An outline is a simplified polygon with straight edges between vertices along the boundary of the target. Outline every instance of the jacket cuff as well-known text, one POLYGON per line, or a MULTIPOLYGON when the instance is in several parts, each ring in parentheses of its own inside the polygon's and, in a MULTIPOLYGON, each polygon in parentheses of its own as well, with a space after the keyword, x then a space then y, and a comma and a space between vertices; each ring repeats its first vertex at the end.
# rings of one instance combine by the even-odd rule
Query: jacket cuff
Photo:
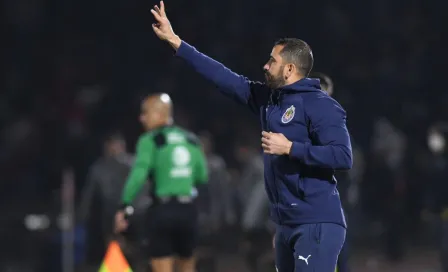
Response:
POLYGON ((135 210, 133 206, 128 204, 122 204, 119 209, 119 211, 123 211, 125 215, 125 218, 127 218, 133 215, 135 210))
POLYGON ((293 142, 291 146, 290 152, 289 154, 290 158, 298 159, 299 160, 303 160, 305 152, 305 144, 297 142, 293 142))
POLYGON ((182 40, 180 45, 176 52, 175 51, 175 56, 177 57, 184 58, 188 58, 188 55, 192 55, 190 54, 195 51, 195 48, 182 40))

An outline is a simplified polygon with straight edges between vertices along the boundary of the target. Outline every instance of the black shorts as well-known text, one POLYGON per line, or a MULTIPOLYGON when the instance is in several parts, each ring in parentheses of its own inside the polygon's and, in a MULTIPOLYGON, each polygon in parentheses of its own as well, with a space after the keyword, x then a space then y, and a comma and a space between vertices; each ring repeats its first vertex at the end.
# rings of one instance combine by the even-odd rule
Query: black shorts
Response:
POLYGON ((177 256, 183 258, 188 258, 192 256, 197 243, 198 229, 196 206, 192 203, 182 204, 176 201, 171 201, 171 202, 155 206, 150 208, 149 212, 148 245, 147 245, 150 258, 156 258, 172 256, 177 256))

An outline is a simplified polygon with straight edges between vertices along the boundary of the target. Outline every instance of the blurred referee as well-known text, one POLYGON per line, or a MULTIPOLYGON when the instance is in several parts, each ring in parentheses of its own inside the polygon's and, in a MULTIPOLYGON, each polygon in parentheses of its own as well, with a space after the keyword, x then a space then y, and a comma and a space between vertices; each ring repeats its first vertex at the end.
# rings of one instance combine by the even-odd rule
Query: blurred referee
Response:
POLYGON ((179 127, 173 125, 171 98, 166 94, 156 94, 148 97, 142 102, 140 121, 147 131, 139 138, 136 149, 136 159, 127 180, 122 197, 122 206, 116 214, 115 219, 115 231, 119 233, 125 231, 129 225, 127 219, 133 215, 134 211, 132 204, 134 198, 146 182, 151 181, 152 187, 153 202, 149 210, 149 219, 147 225, 149 245, 148 252, 153 272, 173 272, 175 261, 179 272, 195 272, 195 260, 193 254, 197 241, 197 213, 192 194, 194 188, 199 184, 203 184, 207 182, 208 177, 206 160, 198 140, 193 134, 179 127))

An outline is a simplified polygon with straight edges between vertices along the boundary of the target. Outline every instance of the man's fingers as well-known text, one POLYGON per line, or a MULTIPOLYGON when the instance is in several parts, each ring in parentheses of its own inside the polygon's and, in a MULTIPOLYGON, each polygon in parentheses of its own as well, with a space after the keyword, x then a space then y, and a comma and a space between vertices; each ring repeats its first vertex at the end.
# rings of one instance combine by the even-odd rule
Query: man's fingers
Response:
POLYGON ((266 138, 270 138, 271 134, 271 133, 264 131, 262 132, 262 136, 266 138))
POLYGON ((161 15, 166 17, 165 9, 164 2, 165 1, 160 1, 160 7, 161 15))
POLYGON ((160 23, 162 20, 161 16, 153 9, 151 9, 151 12, 156 20, 160 23))
POLYGON ((262 137, 261 140, 262 143, 269 144, 269 139, 262 137))
POLYGON ((157 25, 156 24, 152 24, 153 31, 158 35, 162 33, 161 32, 157 25))
POLYGON ((160 15, 156 10, 152 9, 151 8, 151 12, 156 20, 159 22, 161 22, 162 17, 160 15))
POLYGON ((161 11, 157 5, 156 6, 155 4, 154 9, 161 17, 162 15, 161 11))

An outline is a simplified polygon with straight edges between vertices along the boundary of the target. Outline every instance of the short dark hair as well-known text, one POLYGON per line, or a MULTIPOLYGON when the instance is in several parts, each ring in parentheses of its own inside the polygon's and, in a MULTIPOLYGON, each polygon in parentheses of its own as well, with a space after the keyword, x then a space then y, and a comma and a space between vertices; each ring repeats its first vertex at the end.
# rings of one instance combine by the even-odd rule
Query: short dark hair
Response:
POLYGON ((106 133, 103 138, 103 142, 106 143, 110 143, 116 141, 123 141, 124 143, 125 139, 124 136, 118 131, 111 131, 107 133, 106 133))
POLYGON ((326 90, 333 90, 333 82, 331 78, 327 75, 323 73, 316 72, 312 72, 309 77, 314 78, 316 78, 320 80, 320 83, 322 90, 328 91, 326 90))
POLYGON ((275 44, 275 46, 279 45, 284 46, 280 53, 283 59, 287 62, 293 63, 299 71, 303 76, 307 77, 311 71, 313 67, 314 60, 312 51, 309 45, 304 41, 299 39, 293 38, 283 38, 278 40, 275 44))

